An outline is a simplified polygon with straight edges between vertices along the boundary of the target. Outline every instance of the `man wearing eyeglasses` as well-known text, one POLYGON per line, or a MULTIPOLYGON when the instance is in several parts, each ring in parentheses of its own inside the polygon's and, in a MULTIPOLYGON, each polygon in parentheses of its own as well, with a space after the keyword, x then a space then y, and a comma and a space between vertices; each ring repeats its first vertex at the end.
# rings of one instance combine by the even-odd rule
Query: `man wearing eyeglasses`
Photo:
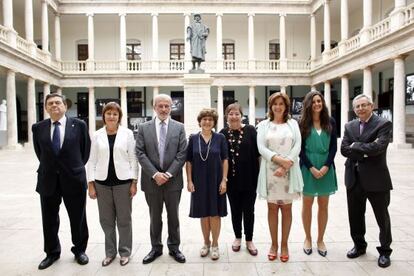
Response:
POLYGON ((388 206, 390 202, 390 191, 392 188, 392 184, 389 171, 387 166, 386 155, 387 148, 391 137, 392 123, 385 119, 373 114, 373 102, 371 97, 362 94, 354 98, 353 103, 353 109, 358 118, 351 121, 345 125, 345 131, 342 142, 341 149, 342 156, 348 157, 345 163, 345 184, 347 188, 348 213, 349 219, 351 236, 355 246, 347 253, 347 258, 356 258, 366 253, 367 242, 364 237, 366 231, 365 220, 366 201, 369 200, 374 212, 380 232, 379 239, 381 244, 377 248, 379 253, 378 266, 385 268, 391 264, 390 255, 392 251, 390 247, 392 240, 390 219, 388 211, 388 206))

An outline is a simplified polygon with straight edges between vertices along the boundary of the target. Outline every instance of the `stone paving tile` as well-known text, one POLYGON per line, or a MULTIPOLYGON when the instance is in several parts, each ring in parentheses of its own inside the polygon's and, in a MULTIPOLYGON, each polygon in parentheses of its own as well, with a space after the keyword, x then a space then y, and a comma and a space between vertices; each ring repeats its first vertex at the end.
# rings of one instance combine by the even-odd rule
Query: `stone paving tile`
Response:
MULTIPOLYGON (((222 219, 222 227, 219 243, 221 257, 218 261, 212 261, 209 257, 201 258, 199 252, 203 242, 199 219, 189 218, 189 193, 183 190, 180 208, 181 248, 187 259, 186 264, 178 264, 168 254, 168 248, 164 246, 164 254, 153 263, 146 265, 142 265, 142 259, 150 251, 148 210, 143 193, 139 191, 133 202, 133 249, 130 264, 124 267, 119 266, 119 257, 108 267, 102 267, 101 262, 104 257, 104 235, 100 226, 96 200, 87 199, 87 216, 90 235, 87 253, 90 258, 90 263, 83 267, 76 263, 71 252, 71 239, 69 221, 63 203, 60 212, 61 225, 59 234, 62 246, 61 259, 45 271, 38 271, 37 266, 44 257, 40 206, 39 197, 35 191, 37 162, 32 150, 25 149, 21 151, 0 151, 0 248, 0 275, 215 275, 332 275, 409 275, 414 269, 414 189, 412 183, 414 165, 411 161, 414 154, 414 150, 389 150, 389 164, 394 186, 391 196, 390 211, 393 229, 393 243, 392 266, 386 269, 377 268, 378 228, 369 203, 367 203, 367 231, 366 238, 368 242, 367 254, 355 260, 348 259, 345 254, 352 246, 349 231, 346 201, 346 192, 343 182, 344 158, 337 154, 336 162, 338 178, 338 192, 330 198, 329 220, 325 237, 328 254, 324 259, 316 253, 317 224, 316 226, 317 206, 316 201, 313 207, 313 223, 314 253, 308 257, 302 250, 304 235, 301 220, 301 201, 295 201, 293 205, 293 222, 289 241, 290 259, 289 263, 282 263, 278 260, 271 262, 266 259, 270 244, 270 239, 267 221, 267 209, 265 201, 258 199, 256 205, 256 211, 254 241, 259 251, 258 256, 253 257, 248 254, 243 240, 241 251, 236 253, 231 250, 231 245, 234 238, 230 215, 222 219)), ((166 222, 162 235, 163 243, 167 238, 166 222)))

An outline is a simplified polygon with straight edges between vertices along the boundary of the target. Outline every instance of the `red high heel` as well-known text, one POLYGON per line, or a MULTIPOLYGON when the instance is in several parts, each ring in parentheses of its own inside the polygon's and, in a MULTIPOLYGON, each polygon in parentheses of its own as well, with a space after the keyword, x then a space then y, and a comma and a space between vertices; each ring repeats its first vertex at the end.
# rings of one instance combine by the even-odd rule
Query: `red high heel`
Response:
POLYGON ((270 248, 269 252, 267 256, 268 256, 268 260, 271 261, 273 261, 277 259, 277 250, 272 250, 272 248, 270 248))
POLYGON ((287 262, 289 259, 289 255, 280 255, 280 261, 285 262, 287 262))

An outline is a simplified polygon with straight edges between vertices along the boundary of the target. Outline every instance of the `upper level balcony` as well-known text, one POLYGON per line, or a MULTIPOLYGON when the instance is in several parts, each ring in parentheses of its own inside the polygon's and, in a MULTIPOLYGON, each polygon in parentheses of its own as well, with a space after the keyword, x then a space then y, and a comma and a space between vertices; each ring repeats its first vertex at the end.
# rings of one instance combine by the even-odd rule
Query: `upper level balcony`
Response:
MULTIPOLYGON (((339 42, 338 46, 323 52, 321 56, 306 60, 288 58, 275 60, 263 59, 208 59, 201 65, 206 73, 215 74, 232 74, 281 73, 310 74, 321 67, 353 53, 360 49, 403 29, 413 25, 414 21, 414 3, 404 8, 398 15, 390 16, 363 30, 354 36, 339 42)), ((191 61, 182 59, 167 60, 159 59, 149 59, 145 60, 146 57, 140 60, 94 60, 90 59, 82 61, 70 60, 57 60, 52 56, 50 52, 38 49, 36 45, 19 36, 16 32, 0 25, 0 43, 7 46, 12 51, 16 51, 47 66, 54 71, 65 76, 78 76, 100 74, 182 74, 187 72, 191 67, 191 61)))

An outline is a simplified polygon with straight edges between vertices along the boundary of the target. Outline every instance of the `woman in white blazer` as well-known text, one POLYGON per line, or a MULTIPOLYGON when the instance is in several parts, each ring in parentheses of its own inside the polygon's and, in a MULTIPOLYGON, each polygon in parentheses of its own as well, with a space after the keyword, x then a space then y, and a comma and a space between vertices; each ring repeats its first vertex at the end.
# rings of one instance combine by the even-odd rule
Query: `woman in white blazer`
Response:
POLYGON ((102 266, 107 266, 114 260, 117 254, 116 233, 115 225, 117 226, 119 234, 119 239, 118 252, 121 257, 120 264, 125 265, 129 262, 132 246, 132 224, 131 220, 132 204, 132 199, 135 195, 137 191, 137 184, 138 168, 137 159, 135 153, 135 141, 132 130, 119 125, 122 118, 122 111, 119 105, 113 101, 105 105, 102 112, 104 127, 95 132, 92 140, 90 158, 87 165, 88 183, 89 195, 91 199, 97 199, 100 219, 100 223, 105 235, 105 245, 106 257, 102 262, 102 266))

